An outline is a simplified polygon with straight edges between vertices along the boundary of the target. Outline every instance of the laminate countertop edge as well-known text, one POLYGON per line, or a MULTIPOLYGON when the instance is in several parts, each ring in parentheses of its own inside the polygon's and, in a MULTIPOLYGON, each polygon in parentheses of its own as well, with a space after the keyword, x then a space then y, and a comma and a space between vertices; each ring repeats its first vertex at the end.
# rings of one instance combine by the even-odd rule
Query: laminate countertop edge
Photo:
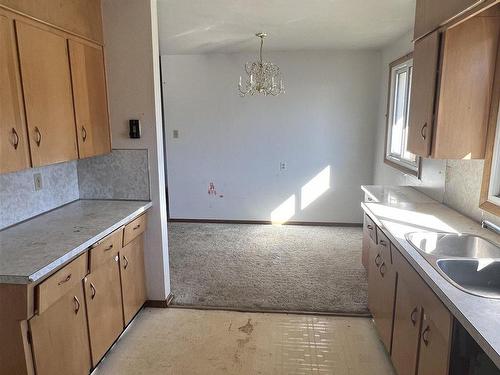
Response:
MULTIPOLYGON (((152 202, 142 201, 132 201, 137 205, 139 202, 139 207, 130 212, 124 217, 122 217, 113 224, 100 231, 77 246, 69 250, 61 256, 33 272, 28 275, 10 275, 0 274, 0 284, 27 284, 38 283, 40 282, 89 249, 94 244, 102 239, 114 231, 118 229, 142 214, 152 207, 152 202)), ((114 202, 110 200, 94 200, 91 202, 114 202)), ((27 220, 23 225, 30 225, 30 220, 27 220)), ((77 202, 82 202, 87 200, 78 200, 77 202)), ((57 212, 57 210, 51 212, 57 212)))
MULTIPOLYGON (((454 316, 464 327, 496 365, 500 368, 500 299, 489 299, 472 295, 457 288, 450 283, 415 249, 406 240, 402 234, 403 228, 396 234, 386 226, 391 225, 396 228, 405 224, 404 219, 399 222, 389 218, 390 215, 380 215, 384 208, 407 211, 415 215, 420 215, 419 208, 427 212, 440 210, 445 212, 450 210, 454 212, 452 216, 458 218, 462 216, 467 225, 473 225, 469 219, 434 200, 434 203, 422 203, 416 204, 410 203, 400 205, 381 202, 362 202, 361 206, 365 213, 369 215, 403 256, 412 266, 454 316)), ((491 235, 480 229, 480 225, 476 223, 478 232, 467 230, 463 231, 488 237, 498 243, 494 238, 498 239, 495 235, 491 235)))

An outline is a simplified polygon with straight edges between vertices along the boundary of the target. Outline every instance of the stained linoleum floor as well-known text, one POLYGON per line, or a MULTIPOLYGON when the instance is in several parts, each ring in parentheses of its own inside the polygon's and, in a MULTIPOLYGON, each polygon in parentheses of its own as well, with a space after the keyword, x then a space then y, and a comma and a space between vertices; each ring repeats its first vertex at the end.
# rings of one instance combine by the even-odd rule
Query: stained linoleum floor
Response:
POLYGON ((140 312, 136 319, 96 369, 93 375, 157 375, 161 375, 262 374, 284 374, 387 375, 394 374, 388 357, 375 331, 372 321, 367 318, 358 318, 269 313, 246 313, 230 311, 212 311, 175 308, 163 309, 146 309, 140 312))

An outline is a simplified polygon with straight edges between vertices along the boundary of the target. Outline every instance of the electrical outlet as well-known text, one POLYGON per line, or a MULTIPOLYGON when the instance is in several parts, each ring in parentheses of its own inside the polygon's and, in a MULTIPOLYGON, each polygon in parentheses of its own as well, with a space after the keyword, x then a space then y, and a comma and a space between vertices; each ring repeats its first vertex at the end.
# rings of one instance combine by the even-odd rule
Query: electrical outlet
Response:
POLYGON ((174 139, 178 139, 179 137, 179 130, 173 130, 173 137, 174 139))
POLYGON ((282 171, 287 169, 287 163, 283 161, 284 162, 280 162, 280 170, 282 170, 282 171))
POLYGON ((35 191, 37 191, 41 190, 43 186, 42 183, 42 178, 41 173, 35 173, 34 176, 34 185, 35 191))

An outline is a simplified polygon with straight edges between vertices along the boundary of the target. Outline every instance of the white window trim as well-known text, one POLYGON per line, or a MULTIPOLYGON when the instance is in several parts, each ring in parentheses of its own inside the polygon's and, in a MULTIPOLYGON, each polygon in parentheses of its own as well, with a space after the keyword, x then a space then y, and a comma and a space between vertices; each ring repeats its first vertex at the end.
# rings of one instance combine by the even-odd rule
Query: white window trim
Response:
POLYGON ((488 201, 500 206, 500 149, 500 111, 497 117, 497 122, 495 138, 492 161, 489 187, 488 194, 488 201))
MULTIPOLYGON (((386 131, 385 149, 384 151, 386 160, 399 166, 409 171, 413 171, 415 176, 419 177, 420 171, 420 160, 419 156, 414 163, 391 153, 392 125, 394 113, 394 105, 396 85, 396 75, 403 70, 408 70, 408 68, 413 67, 413 59, 410 55, 406 58, 401 58, 405 60, 396 65, 390 66, 389 76, 390 75, 388 91, 388 109, 386 123, 387 133, 386 131)), ((407 117, 409 113, 409 109, 411 85, 411 79, 406 88, 407 92, 406 94, 408 99, 404 109, 407 117)), ((410 79, 409 74, 407 79, 410 79)))

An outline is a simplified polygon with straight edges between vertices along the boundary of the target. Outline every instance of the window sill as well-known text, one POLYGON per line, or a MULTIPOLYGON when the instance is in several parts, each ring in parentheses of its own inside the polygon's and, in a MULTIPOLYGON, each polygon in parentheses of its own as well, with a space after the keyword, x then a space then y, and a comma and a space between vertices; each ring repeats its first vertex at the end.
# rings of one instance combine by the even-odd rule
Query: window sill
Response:
POLYGON ((414 170, 397 163, 389 159, 385 156, 384 159, 384 163, 396 169, 405 174, 413 176, 419 179, 421 178, 421 172, 420 174, 421 168, 421 158, 419 158, 417 163, 418 165, 417 170, 414 170))
POLYGON ((495 215, 498 216, 500 216, 500 206, 499 206, 494 203, 490 201, 484 201, 479 206, 482 210, 495 215))

